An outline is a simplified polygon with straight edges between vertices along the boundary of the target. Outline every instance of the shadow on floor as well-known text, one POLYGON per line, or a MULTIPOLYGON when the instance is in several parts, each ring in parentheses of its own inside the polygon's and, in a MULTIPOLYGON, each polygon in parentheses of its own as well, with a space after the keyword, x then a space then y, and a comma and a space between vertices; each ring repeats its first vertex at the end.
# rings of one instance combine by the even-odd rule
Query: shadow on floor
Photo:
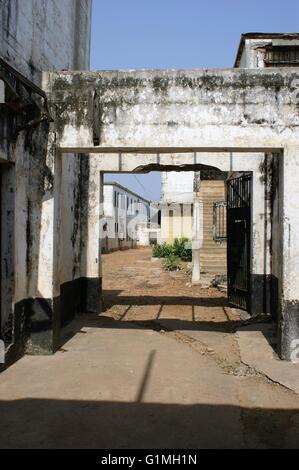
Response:
POLYGON ((250 448, 299 448, 298 422, 299 410, 267 409, 250 409, 237 406, 204 404, 190 405, 101 401, 87 401, 40 399, 24 399, 14 401, 0 402, 0 448, 57 448, 136 449, 140 448, 151 449, 161 449, 250 448))
POLYGON ((137 306, 150 305, 184 305, 208 307, 229 307, 228 299, 224 296, 220 297, 206 297, 184 296, 154 296, 150 295, 132 296, 126 296, 120 295, 122 291, 103 291, 103 311, 106 311, 114 305, 133 305, 137 306))
MULTIPOLYGON (((145 320, 130 320, 132 321, 117 320, 109 316, 93 314, 84 314, 79 316, 61 330, 61 349, 75 334, 84 334, 83 328, 95 328, 122 329, 149 329, 157 331, 163 330, 174 331, 201 331, 222 333, 226 334, 235 332, 239 328, 243 326, 244 322, 238 320, 234 321, 227 320, 222 322, 212 321, 189 321, 178 319, 169 319, 165 318, 156 320, 155 319, 145 320)), ((251 320, 245 322, 245 325, 252 324, 255 330, 261 332, 273 347, 273 336, 266 337, 264 327, 262 326, 266 324, 252 318, 251 320)))
POLYGON ((140 296, 126 296, 120 295, 122 290, 103 290, 103 313, 101 316, 102 321, 106 321, 107 328, 151 328, 157 330, 164 329, 172 331, 176 330, 181 331, 210 331, 227 333, 235 331, 245 325, 252 324, 256 326, 256 331, 260 331, 272 348, 274 353, 277 354, 277 325, 272 322, 271 317, 253 317, 245 321, 241 320, 237 315, 235 319, 228 318, 225 308, 231 307, 226 296, 216 297, 174 296, 148 296, 144 295, 140 296), (208 312, 208 308, 221 308, 228 321, 207 321, 195 321, 195 307, 206 307, 208 312), (155 318, 142 320, 128 320, 126 317, 132 307, 138 306, 157 306, 157 314, 155 318), (183 306, 190 306, 192 309, 192 320, 185 320, 183 314, 181 318, 161 318, 161 312, 164 306, 183 306), (104 316, 103 314, 115 305, 127 307, 120 320, 126 320, 121 322, 104 316), (272 323, 273 326, 271 334, 261 326, 266 323, 272 323))

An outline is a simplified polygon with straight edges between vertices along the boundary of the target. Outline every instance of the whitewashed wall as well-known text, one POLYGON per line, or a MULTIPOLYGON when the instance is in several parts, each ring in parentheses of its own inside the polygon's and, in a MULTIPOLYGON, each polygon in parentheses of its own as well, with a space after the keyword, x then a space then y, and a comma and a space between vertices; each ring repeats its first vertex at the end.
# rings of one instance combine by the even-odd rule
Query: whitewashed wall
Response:
POLYGON ((41 71, 48 71, 65 69, 80 70, 89 70, 90 33, 92 0, 0 0, 0 41, 1 45, 0 56, 31 80, 40 83, 41 79, 41 71))
MULTIPOLYGON (((6 273, 1 294, 1 327, 11 358, 19 356, 24 351, 24 340, 31 352, 50 352, 53 348, 53 334, 51 326, 54 304, 53 293, 53 257, 58 256, 58 250, 65 250, 65 261, 61 271, 61 281, 67 286, 69 281, 75 280, 80 274, 80 262, 79 257, 80 245, 77 212, 80 189, 79 177, 82 157, 72 155, 62 163, 62 171, 64 182, 61 198, 64 205, 64 215, 61 226, 62 230, 61 246, 53 241, 54 206, 53 189, 55 165, 55 152, 46 153, 50 140, 55 138, 53 134, 49 135, 49 127, 46 123, 19 133, 15 141, 8 141, 7 130, 13 126, 12 121, 8 114, 0 112, 0 158, 9 162, 3 175, 1 212, 5 218, 6 233, 2 247, 2 259, 4 254, 1 277, 6 273), (10 207, 9 223, 7 223, 7 207, 10 207), (32 329, 36 332, 30 336, 32 329)), ((85 70, 89 68, 91 15, 92 0, 0 0, 0 57, 29 80, 42 88, 44 71, 55 71, 65 69, 74 69, 85 70)), ((67 308, 67 301, 62 308, 67 308)))

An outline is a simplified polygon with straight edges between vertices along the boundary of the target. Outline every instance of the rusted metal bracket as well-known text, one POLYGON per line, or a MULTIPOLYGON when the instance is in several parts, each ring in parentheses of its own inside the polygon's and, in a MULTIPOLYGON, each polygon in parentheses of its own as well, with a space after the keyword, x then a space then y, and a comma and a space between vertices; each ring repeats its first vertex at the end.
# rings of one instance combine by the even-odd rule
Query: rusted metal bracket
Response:
POLYGON ((9 64, 0 58, 0 105, 6 107, 16 114, 20 115, 22 120, 25 122, 16 129, 17 133, 30 127, 35 127, 42 121, 53 122, 53 119, 50 114, 48 105, 47 96, 45 92, 15 69, 9 64), (34 95, 36 95, 36 99, 34 99, 34 95))

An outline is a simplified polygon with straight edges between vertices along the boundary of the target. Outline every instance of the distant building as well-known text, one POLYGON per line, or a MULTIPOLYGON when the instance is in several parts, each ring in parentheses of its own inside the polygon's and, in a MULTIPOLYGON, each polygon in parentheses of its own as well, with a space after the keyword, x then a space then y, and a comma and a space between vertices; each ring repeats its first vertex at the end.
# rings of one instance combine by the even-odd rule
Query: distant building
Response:
POLYGON ((104 185, 104 217, 102 229, 102 251, 107 252, 116 250, 136 247, 139 243, 139 237, 140 231, 139 226, 147 226, 150 220, 150 202, 134 192, 116 182, 106 182, 104 185))
POLYGON ((193 236, 194 212, 194 201, 196 197, 200 202, 201 247, 200 254, 201 273, 218 274, 226 274, 226 224, 225 201, 225 182, 226 174, 219 175, 215 176, 212 172, 203 172, 184 171, 180 172, 174 172, 162 173, 161 206, 161 242, 172 243, 174 239, 183 237, 192 240, 193 236), (200 184, 195 189, 195 176, 199 177, 200 184), (221 234, 219 230, 221 227, 221 234))
POLYGON ((161 217, 161 242, 171 243, 176 238, 186 237, 187 238, 192 239, 192 227, 193 205, 194 193, 193 189, 194 185, 194 172, 190 171, 185 172, 172 172, 162 173, 161 178, 161 199, 160 203, 161 217))
POLYGON ((278 67, 297 67, 299 64, 299 33, 251 33, 242 34, 234 66, 237 68, 255 68, 278 67))
MULTIPOLYGON (((227 174, 214 178, 213 174, 208 172, 200 172, 200 182, 196 196, 193 191, 195 172, 174 172, 162 173, 162 193, 161 200, 162 206, 161 215, 161 241, 172 242, 177 236, 184 236, 191 239, 193 235, 193 221, 190 222, 190 211, 187 205, 191 206, 191 212, 193 218, 193 206, 194 198, 197 197, 202 211, 201 220, 202 243, 200 253, 201 273, 226 274, 226 268, 226 198, 225 181, 227 174)), ((299 66, 299 33, 247 33, 242 34, 234 66, 236 68, 294 67, 299 66)), ((234 160, 239 158, 234 154, 234 160)))

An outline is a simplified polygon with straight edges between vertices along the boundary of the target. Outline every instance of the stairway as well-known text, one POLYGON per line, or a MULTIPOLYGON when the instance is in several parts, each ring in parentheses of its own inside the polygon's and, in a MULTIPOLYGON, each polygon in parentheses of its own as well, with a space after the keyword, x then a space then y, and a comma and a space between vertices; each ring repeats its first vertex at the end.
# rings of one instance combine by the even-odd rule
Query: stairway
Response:
POLYGON ((213 240, 213 204, 216 202, 225 200, 225 182, 220 180, 202 180, 200 188, 200 193, 199 193, 203 203, 203 244, 201 252, 201 272, 217 275, 221 275, 226 274, 226 241, 222 242, 217 242, 213 240))

